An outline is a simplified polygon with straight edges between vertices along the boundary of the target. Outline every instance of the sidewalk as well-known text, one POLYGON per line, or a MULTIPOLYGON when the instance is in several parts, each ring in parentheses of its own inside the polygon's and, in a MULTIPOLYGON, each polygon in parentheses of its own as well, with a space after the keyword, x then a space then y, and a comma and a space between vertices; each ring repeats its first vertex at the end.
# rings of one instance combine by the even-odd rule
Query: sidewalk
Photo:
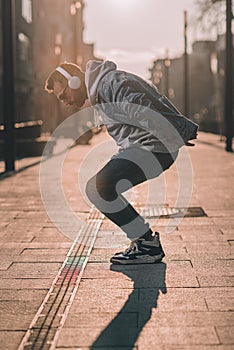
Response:
MULTIPOLYGON (((0 270, 1 317, 0 322, 0 350, 23 349, 98 350, 165 350, 177 349, 196 350, 229 350, 234 349, 234 308, 233 279, 234 257, 233 251, 234 233, 234 155, 224 151, 224 143, 219 141, 219 136, 201 133, 195 147, 189 148, 194 174, 194 191, 189 207, 201 207, 207 216, 185 217, 178 226, 175 219, 175 230, 169 234, 164 233, 169 219, 149 219, 154 228, 161 232, 161 239, 166 255, 161 264, 123 267, 110 266, 109 259, 112 254, 123 249, 129 243, 124 234, 113 224, 96 212, 91 210, 88 202, 82 193, 86 182, 98 166, 105 163, 116 148, 106 134, 102 133, 94 137, 89 146, 78 146, 71 149, 65 161, 62 180, 67 199, 75 214, 85 222, 81 241, 74 243, 60 232, 47 216, 41 200, 39 188, 38 164, 0 182, 1 220, 0 247, 1 251, 0 270), (77 186, 77 171, 81 177, 77 186)), ((176 167, 174 165, 166 174, 167 193, 164 205, 161 196, 150 198, 150 207, 166 206, 173 207, 176 199, 175 186, 176 167)), ((145 204, 147 188, 143 183, 128 195, 140 207, 145 204)), ((158 194, 161 184, 159 180, 159 187, 155 184, 158 194)))

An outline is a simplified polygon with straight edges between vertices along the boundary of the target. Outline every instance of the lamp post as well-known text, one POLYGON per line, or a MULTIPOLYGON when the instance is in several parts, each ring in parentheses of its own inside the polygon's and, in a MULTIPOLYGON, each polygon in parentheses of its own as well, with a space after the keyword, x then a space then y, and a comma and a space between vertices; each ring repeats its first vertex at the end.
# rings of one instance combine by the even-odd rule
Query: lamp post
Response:
MULTIPOLYGON (((232 27, 232 21, 233 17, 232 8, 232 0, 226 0, 226 47, 225 70, 225 125, 226 147, 226 151, 232 152, 233 122, 233 60, 232 27)), ((212 0, 213 3, 223 0, 212 0)))
POLYGON ((189 107, 188 109, 189 101, 188 82, 188 60, 187 41, 187 28, 188 26, 187 11, 184 11, 184 114, 187 116, 189 112, 189 107))
POLYGON ((232 152, 232 148, 233 126, 233 58, 232 35, 232 21, 233 17, 232 10, 232 0, 226 0, 226 48, 225 79, 225 113, 226 135, 226 151, 232 152))
POLYGON ((2 0, 2 43, 3 48, 2 52, 3 56, 3 78, 2 82, 3 98, 3 105, 4 127, 4 153, 5 171, 7 172, 15 170, 15 144, 14 121, 15 108, 14 105, 14 43, 13 39, 14 7, 14 0, 2 0))

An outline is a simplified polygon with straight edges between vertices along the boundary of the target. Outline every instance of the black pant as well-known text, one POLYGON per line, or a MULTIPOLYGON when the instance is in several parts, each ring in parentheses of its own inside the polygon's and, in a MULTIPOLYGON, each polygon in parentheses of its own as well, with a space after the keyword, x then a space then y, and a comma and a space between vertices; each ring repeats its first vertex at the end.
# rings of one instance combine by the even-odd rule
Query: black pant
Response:
POLYGON ((124 231, 131 240, 138 238, 149 231, 149 224, 135 210, 122 194, 134 186, 150 179, 157 177, 172 165, 178 155, 178 151, 171 154, 167 153, 155 153, 138 148, 129 148, 121 151, 116 155, 93 177, 88 182, 86 188, 86 193, 90 201, 107 217, 124 231))

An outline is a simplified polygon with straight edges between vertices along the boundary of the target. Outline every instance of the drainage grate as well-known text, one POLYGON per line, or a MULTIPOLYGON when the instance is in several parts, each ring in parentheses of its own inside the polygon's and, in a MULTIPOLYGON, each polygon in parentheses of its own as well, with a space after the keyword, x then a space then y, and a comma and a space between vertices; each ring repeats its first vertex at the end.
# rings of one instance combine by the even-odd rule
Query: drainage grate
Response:
POLYGON ((187 217, 202 217, 207 216, 203 209, 200 207, 177 208, 171 208, 166 206, 164 207, 150 206, 148 207, 140 207, 139 210, 141 215, 146 218, 166 218, 187 217))
POLYGON ((100 215, 97 211, 92 209, 89 214, 87 222, 82 228, 77 236, 77 240, 73 243, 61 268, 44 300, 26 333, 18 349, 19 350, 50 350, 55 349, 58 337, 66 319, 77 290, 81 278, 91 252, 99 229, 101 225, 103 216, 100 215), (77 243, 78 238, 80 243, 77 243))
POLYGON ((178 214, 179 212, 176 208, 162 207, 143 207, 145 208, 140 208, 140 214, 145 217, 148 218, 152 218, 161 216, 166 217, 168 217, 175 214, 178 214))

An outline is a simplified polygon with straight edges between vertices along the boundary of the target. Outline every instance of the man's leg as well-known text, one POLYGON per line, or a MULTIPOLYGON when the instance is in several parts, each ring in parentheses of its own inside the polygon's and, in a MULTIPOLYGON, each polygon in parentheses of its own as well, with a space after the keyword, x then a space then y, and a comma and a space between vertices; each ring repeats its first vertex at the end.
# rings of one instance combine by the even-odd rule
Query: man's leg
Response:
POLYGON ((178 151, 172 155, 168 154, 153 154, 147 151, 136 149, 128 149, 113 157, 106 166, 91 179, 89 181, 86 189, 88 197, 94 205, 112 221, 122 229, 132 241, 129 247, 123 252, 117 253, 109 260, 115 264, 121 264, 125 265, 132 264, 153 263, 160 262, 165 255, 159 239, 159 232, 154 234, 142 216, 140 216, 127 200, 123 197, 122 193, 134 186, 147 180, 158 176, 172 165, 178 153, 178 151))
POLYGON ((154 154, 146 150, 132 148, 124 150, 115 156, 92 178, 87 182, 86 192, 89 199, 100 211, 123 230, 132 241, 142 237, 150 240, 153 231, 149 228, 149 224, 145 222, 144 218, 135 210, 122 194, 124 192, 136 185, 141 183, 147 180, 158 176, 172 165, 178 153, 171 154, 154 154))

